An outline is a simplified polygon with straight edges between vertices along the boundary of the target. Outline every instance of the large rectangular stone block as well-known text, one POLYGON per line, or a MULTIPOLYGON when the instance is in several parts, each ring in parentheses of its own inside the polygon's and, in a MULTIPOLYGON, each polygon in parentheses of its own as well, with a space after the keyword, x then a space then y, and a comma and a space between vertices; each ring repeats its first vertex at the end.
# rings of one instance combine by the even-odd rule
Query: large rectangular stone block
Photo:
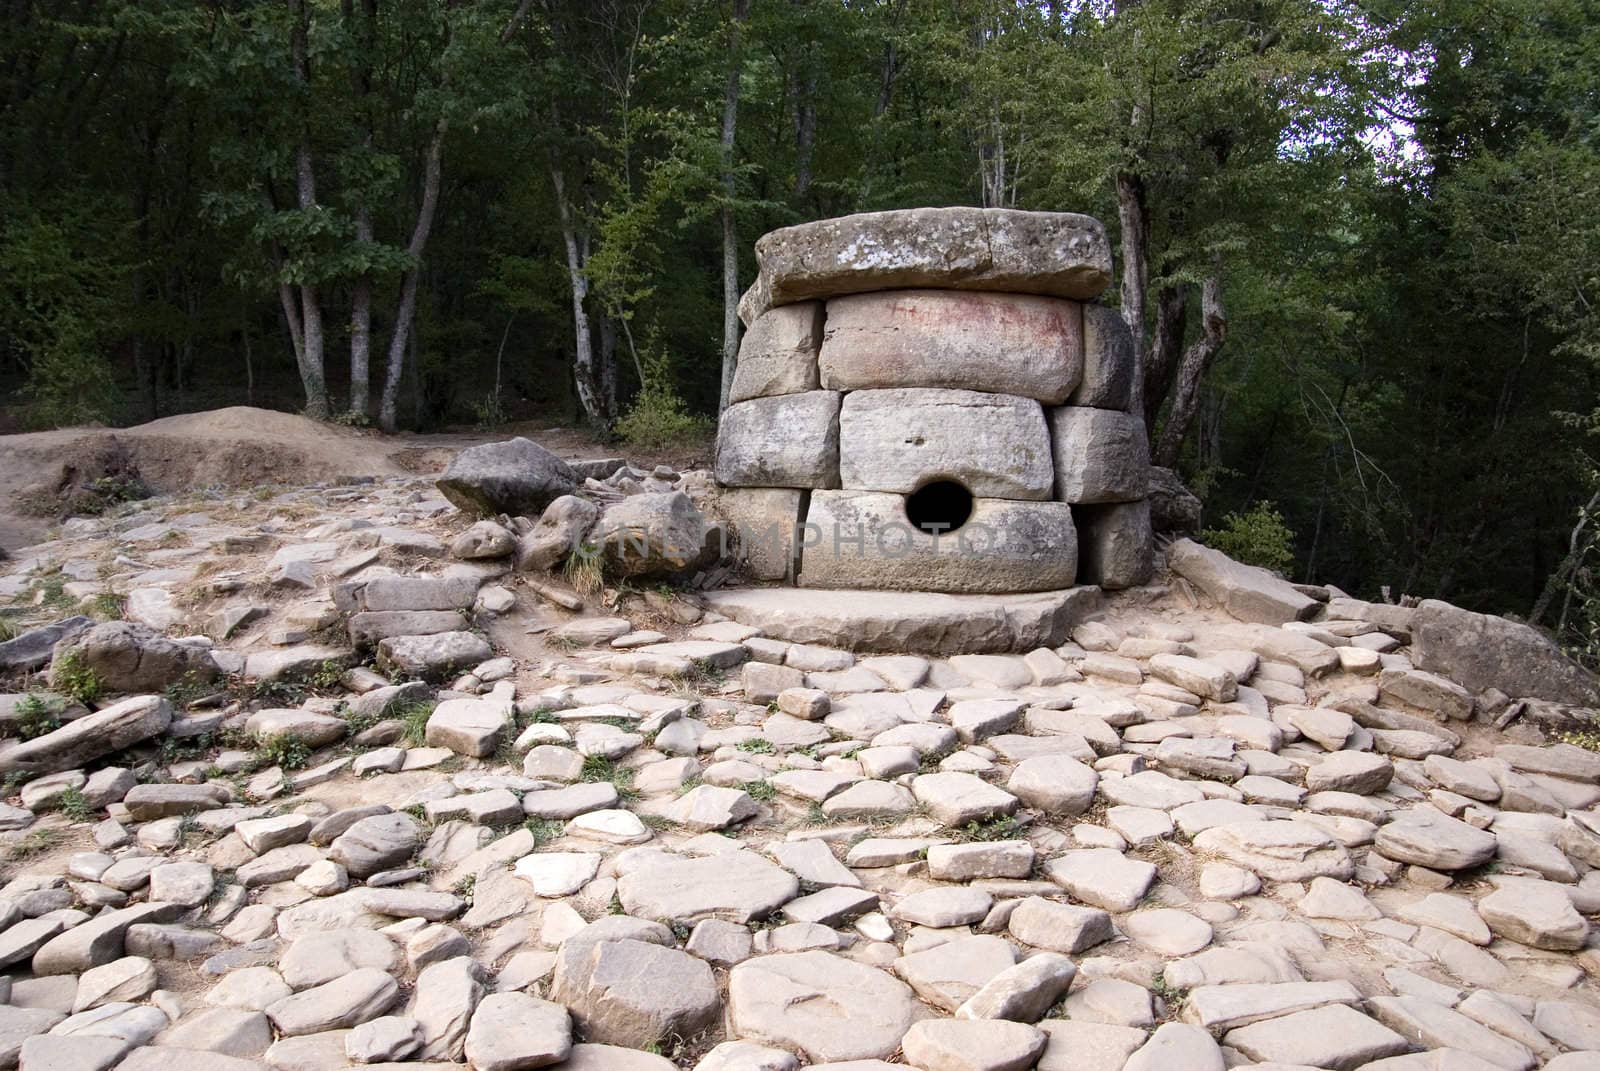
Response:
POLYGON ((723 413, 718 430, 715 470, 717 482, 730 487, 838 488, 839 484, 838 461, 838 422, 841 394, 831 391, 814 391, 753 399, 729 406, 723 413))
POLYGON ((717 495, 713 511, 726 521, 731 531, 732 553, 752 579, 774 581, 793 580, 796 533, 803 518, 804 492, 798 489, 778 488, 727 488, 717 495))
POLYGON ((1065 401, 1079 382, 1083 366, 1083 306, 1077 302, 1048 297, 935 290, 898 290, 830 299, 820 357, 821 383, 828 388, 844 390, 911 387, 965 389, 1020 396, 1053 405, 1065 401))
POLYGON ((1061 407, 1048 411, 1055 471, 1055 498, 1075 505, 1139 500, 1148 494, 1149 447, 1142 417, 1112 410, 1083 407, 1061 407))
POLYGON ((923 287, 1046 295, 1088 301, 1103 291, 1111 280, 1111 252, 1103 224, 1091 217, 1076 214, 958 207, 912 209, 860 214, 811 222, 770 232, 756 242, 759 276, 740 303, 740 316, 751 325, 766 309, 809 299, 883 290, 923 287))
POLYGON ((1071 405, 1128 411, 1133 395, 1133 383, 1139 369, 1131 332, 1118 311, 1104 306, 1090 304, 1083 307, 1083 374, 1070 399, 1071 405))
POLYGON ((866 588, 959 593, 1000 593, 1046 591, 1069 587, 1074 583, 1077 563, 1076 536, 1069 507, 1062 503, 975 499, 969 520, 954 531, 934 536, 915 527, 907 519, 905 495, 840 490, 813 493, 802 538, 800 586, 818 588, 866 588))
POLYGON ((1073 515, 1078 534, 1080 580, 1110 590, 1136 586, 1149 582, 1153 572, 1153 537, 1148 499, 1135 502, 1074 506, 1073 515))
POLYGON ((975 497, 1044 500, 1050 499, 1053 479, 1049 433, 1040 403, 1026 398, 970 391, 908 388, 854 391, 845 395, 841 410, 839 446, 840 486, 847 489, 909 493, 938 478, 957 481, 975 497))
POLYGON ((823 306, 821 302, 803 302, 771 310, 754 322, 742 339, 730 395, 730 404, 754 398, 798 393, 816 390, 819 385, 818 357, 823 331, 823 306))

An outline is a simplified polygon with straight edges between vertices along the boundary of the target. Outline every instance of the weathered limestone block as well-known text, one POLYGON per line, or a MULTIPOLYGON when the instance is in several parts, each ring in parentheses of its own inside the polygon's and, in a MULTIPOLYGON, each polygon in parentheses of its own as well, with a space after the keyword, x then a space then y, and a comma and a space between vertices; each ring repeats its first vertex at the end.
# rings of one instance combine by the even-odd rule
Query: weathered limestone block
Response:
POLYGON ((1069 405, 1127 411, 1132 399, 1132 387, 1138 364, 1131 333, 1118 311, 1105 306, 1091 304, 1083 307, 1083 375, 1077 388, 1068 400, 1069 405))
POLYGON ((1060 646, 1083 620, 1101 608, 1100 591, 1093 586, 1082 586, 1061 591, 1029 595, 955 595, 926 592, 820 591, 749 588, 709 592, 704 596, 709 608, 780 640, 845 647, 855 651, 918 652, 943 655, 1032 650, 1060 646))
POLYGON ((556 498, 573 490, 577 481, 572 469, 561 459, 532 441, 518 437, 507 441, 469 447, 456 456, 437 483, 442 494, 463 511, 485 516, 504 514, 535 516, 556 498))
POLYGON ((1148 487, 1149 451, 1143 420, 1137 416, 1105 409, 1070 406, 1049 410, 1048 418, 1051 431, 1056 481, 1056 498, 1074 504, 1133 501, 1146 497, 1148 487))
POLYGON ((159 696, 135 696, 70 722, 54 731, 0 751, 0 774, 22 771, 33 777, 79 767, 99 757, 119 751, 165 731, 173 717, 171 703, 159 696))
POLYGON ((1153 570, 1153 536, 1148 499, 1135 502, 1079 506, 1073 507, 1073 518, 1078 531, 1079 554, 1079 578, 1081 582, 1096 584, 1106 589, 1120 589, 1144 584, 1150 580, 1153 570))
POLYGON ((861 588, 945 592, 1028 592, 1063 589, 1074 584, 1077 562, 1076 536, 1069 507, 1062 503, 974 499, 970 519, 956 532, 933 535, 913 527, 906 518, 904 495, 841 491, 813 493, 808 513, 800 586, 822 588, 861 588))
POLYGON ((890 289, 920 287, 1048 295, 1086 301, 1100 294, 1111 281, 1111 253, 1103 225, 1090 217, 1076 214, 957 207, 911 209, 854 215, 812 222, 771 232, 755 243, 761 273, 740 304, 740 315, 748 326, 769 308, 814 298, 890 289))
POLYGON ((934 479, 949 479, 961 483, 974 497, 1037 500, 1050 499, 1053 477, 1049 434, 1040 404, 1027 398, 971 391, 910 388, 854 391, 845 396, 839 417, 839 477, 843 489, 910 493, 934 479))
POLYGON ((628 576, 659 575, 693 567, 708 557, 706 520, 686 493, 674 491, 633 495, 608 505, 589 534, 589 540, 615 572, 628 576))
POLYGON ((849 390, 906 387, 975 388, 1033 399, 1047 404, 1060 405, 1080 382, 1084 348, 1082 306, 1076 302, 1032 295, 971 293, 936 290, 907 290, 855 295, 829 300, 820 360, 822 384, 829 389, 849 390))
POLYGON ((1294 620, 1306 620, 1320 608, 1320 604, 1267 570, 1235 561, 1218 551, 1186 539, 1175 542, 1167 551, 1172 570, 1197 586, 1233 616, 1243 621, 1277 625, 1294 620))
POLYGON ((1546 636, 1530 626, 1498 617, 1465 610, 1439 600, 1425 600, 1418 606, 1413 619, 1413 659, 1418 668, 1447 677, 1475 693, 1494 688, 1513 698, 1535 698, 1587 707, 1600 706, 1600 680, 1567 658, 1546 636))
POLYGON ((804 302, 769 311, 754 322, 742 339, 729 398, 731 404, 755 398, 815 391, 819 385, 818 353, 823 334, 823 306, 821 302, 804 302))
POLYGON ((717 498, 713 509, 730 525, 735 556, 752 578, 758 580, 793 580, 796 533, 802 518, 802 491, 788 488, 733 488, 724 490, 717 498))
POLYGON ((77 635, 58 643, 53 656, 58 659, 74 653, 81 668, 92 670, 106 690, 112 693, 158 692, 187 676, 196 681, 210 681, 220 674, 208 648, 193 644, 179 643, 143 625, 121 620, 100 623, 77 635))
POLYGON ((838 429, 840 394, 832 391, 811 391, 803 393, 751 400, 727 407, 719 423, 715 469, 716 480, 725 486, 754 487, 838 488, 838 429))

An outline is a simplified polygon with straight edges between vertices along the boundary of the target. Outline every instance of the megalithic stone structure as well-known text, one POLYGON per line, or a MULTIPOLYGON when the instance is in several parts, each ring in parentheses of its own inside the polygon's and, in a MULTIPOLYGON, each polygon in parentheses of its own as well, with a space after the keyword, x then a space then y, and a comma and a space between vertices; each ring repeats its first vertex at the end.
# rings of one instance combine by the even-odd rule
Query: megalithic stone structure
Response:
POLYGON ((1152 563, 1147 437, 1136 401, 1137 358, 1129 332, 1116 310, 1092 303, 1112 281, 1110 246, 1101 222, 1079 214, 969 208, 930 208, 852 215, 773 231, 755 244, 761 272, 740 305, 747 326, 728 407, 719 428, 715 471, 721 510, 738 535, 736 552, 751 576, 819 588, 862 588, 973 594, 1049 591, 1086 583, 1119 589, 1148 581, 1152 563))

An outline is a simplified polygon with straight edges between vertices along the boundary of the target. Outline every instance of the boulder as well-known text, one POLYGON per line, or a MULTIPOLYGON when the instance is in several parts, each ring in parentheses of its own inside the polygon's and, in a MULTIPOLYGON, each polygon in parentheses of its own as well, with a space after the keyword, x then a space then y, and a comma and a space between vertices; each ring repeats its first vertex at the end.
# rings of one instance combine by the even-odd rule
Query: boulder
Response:
POLYGON ((803 492, 797 489, 783 488, 726 488, 717 495, 712 509, 727 523, 733 537, 734 556, 753 580, 792 581, 796 557, 796 539, 801 517, 803 492))
POLYGON ((71 722, 47 734, 0 751, 0 775, 17 771, 36 776, 82 767, 93 760, 122 750, 165 731, 172 721, 172 705, 159 695, 133 697, 71 722))
POLYGON ((1006 595, 932 593, 927 591, 823 590, 752 588, 709 592, 702 596, 709 608, 778 640, 846 647, 854 651, 917 652, 941 655, 1002 651, 1028 651, 1041 647, 1057 647, 1068 640, 1071 630, 1102 605, 1099 590, 1091 586, 1036 594, 1006 595))
POLYGON ((1133 382, 1138 369, 1138 360, 1130 330, 1118 310, 1098 304, 1083 305, 1083 375, 1080 383, 1067 400, 1070 405, 1127 411, 1133 398, 1133 382))
POLYGON ((1374 843, 1380 854, 1392 860, 1438 870, 1460 870, 1480 865, 1495 857, 1498 843, 1494 834, 1474 827, 1426 806, 1417 806, 1402 812, 1378 830, 1374 843))
POLYGON ((504 992, 485 996, 475 1011, 465 1040, 464 1053, 474 1071, 522 1071, 562 1063, 572 1048, 571 1023, 567 1009, 561 1005, 519 992, 504 992))
POLYGON ((839 415, 839 476, 843 489, 910 494, 935 479, 955 481, 974 497, 1048 501, 1052 488, 1051 445, 1042 407, 1029 398, 967 390, 907 388, 860 390, 845 395, 839 415))
POLYGON ((1168 548, 1168 561, 1172 570, 1198 587, 1230 614, 1242 621, 1276 625, 1295 620, 1306 620, 1320 608, 1320 604, 1268 570, 1235 561, 1218 551, 1182 538, 1168 548))
POLYGON ((1530 626, 1496 616, 1471 612, 1438 600, 1424 600, 1412 616, 1412 660, 1419 669, 1445 676, 1475 694, 1495 689, 1513 698, 1535 698, 1584 707, 1600 707, 1600 680, 1566 657, 1548 637, 1530 626))
POLYGON ((1138 416, 1111 410, 1074 406, 1051 409, 1048 415, 1055 469, 1055 495, 1061 500, 1075 505, 1133 501, 1146 497, 1149 480, 1149 444, 1143 420, 1138 416))
POLYGON ((801 393, 754 399, 729 406, 722 414, 717 437, 715 468, 716 481, 725 486, 816 488, 838 488, 838 426, 841 396, 835 391, 810 391, 801 393))
POLYGON ((509 704, 497 700, 473 698, 448 699, 438 705, 429 716, 426 726, 425 741, 428 746, 448 748, 458 754, 479 758, 490 756, 496 751, 502 736, 511 725, 509 704))
POLYGON ((174 641, 145 626, 126 621, 101 622, 56 644, 54 659, 68 658, 76 663, 75 670, 87 669, 95 674, 105 691, 111 693, 153 693, 186 679, 200 684, 214 679, 221 674, 207 647, 174 641))
POLYGON ((812 495, 806 523, 817 539, 803 551, 800 585, 819 588, 869 588, 962 593, 1000 593, 1048 591, 1072 587, 1076 576, 1077 548, 1070 507, 1061 502, 1027 502, 1004 499, 972 499, 970 518, 953 532, 929 533, 909 523, 905 495, 857 491, 818 491, 812 495))
MULTIPOLYGON (((1001 1020, 925 1020, 914 1024, 905 1036, 902 1047, 905 1058, 920 1068, 959 1068, 974 1071, 1024 1071, 1035 1066, 1047 1043, 1047 1036, 1034 1026, 1001 1020)), ((1217 1071, 1222 1071, 1220 1053, 1217 1062, 1217 1071)))
POLYGON ((750 852, 736 852, 718 856, 682 857, 664 855, 642 863, 618 879, 617 894, 623 907, 633 916, 691 922, 707 918, 720 918, 743 923, 764 918, 799 894, 799 881, 789 872, 750 852))
POLYGON ((814 298, 906 288, 931 288, 1045 295, 1086 301, 1102 292, 1111 280, 1111 252, 1103 225, 1090 217, 1076 214, 956 207, 911 209, 858 214, 802 224, 770 232, 756 242, 759 277, 740 302, 740 316, 749 326, 768 309, 814 298))
POLYGON ((1329 834, 1308 823, 1288 821, 1255 821, 1216 826, 1202 831, 1194 839, 1194 846, 1273 881, 1308 881, 1319 876, 1348 880, 1354 872, 1354 864, 1347 850, 1329 834))
POLYGON ((680 951, 647 941, 624 940, 598 942, 589 948, 587 985, 565 992, 572 1015, 589 1041, 640 1048, 671 1037, 691 1038, 713 1022, 722 1008, 716 981, 707 963, 680 951))
POLYGON ((728 403, 733 404, 754 398, 793 394, 817 390, 819 385, 818 353, 823 340, 823 305, 819 302, 802 302, 771 310, 754 321, 742 338, 728 403))
POLYGON ((399 986, 388 973, 374 968, 360 968, 327 983, 303 990, 268 1006, 266 1014, 282 1037, 292 1037, 354 1027, 384 1013, 400 998, 399 986))
POLYGON ((469 447, 455 457, 437 482, 438 489, 451 502, 465 512, 485 516, 504 514, 515 516, 535 516, 557 498, 573 491, 578 482, 573 470, 557 456, 526 438, 518 437, 508 441, 469 447))
POLYGON ((1074 506, 1072 512, 1078 538, 1079 558, 1079 581, 1112 590, 1138 586, 1149 582, 1153 574, 1153 533, 1149 499, 1133 502, 1074 506))
POLYGON ((516 540, 511 532, 496 522, 489 520, 482 520, 475 523, 453 540, 450 547, 451 556, 465 560, 489 560, 510 556, 516 545, 516 540))
POLYGON ((826 330, 819 359, 824 388, 849 391, 904 387, 959 389, 979 385, 999 395, 1014 395, 1051 405, 1061 405, 1080 381, 1084 348, 1082 306, 1072 301, 1016 294, 971 293, 943 290, 894 290, 835 298, 827 303, 826 330))
POLYGON ((680 492, 634 494, 607 506, 590 532, 589 540, 598 550, 608 568, 622 576, 646 576, 668 574, 694 568, 717 556, 715 541, 708 547, 707 524, 687 494, 680 492))
POLYGON ((404 675, 427 679, 440 677, 453 671, 486 661, 494 655, 492 649, 486 640, 473 633, 462 631, 449 631, 435 634, 392 637, 381 640, 378 645, 378 659, 381 664, 404 675))
POLYGON ((77 615, 54 623, 28 630, 0 644, 0 673, 39 669, 51 660, 54 649, 61 642, 91 627, 94 621, 87 616, 77 615))
POLYGON ((1528 879, 1502 879, 1501 886, 1477 903, 1477 912, 1496 935, 1532 947, 1555 951, 1576 951, 1583 948, 1588 936, 1589 924, 1575 908, 1569 895, 1563 887, 1553 882, 1528 879))
POLYGON ((533 527, 519 539, 516 554, 516 567, 522 571, 542 571, 552 569, 570 554, 581 547, 585 536, 599 516, 599 508, 594 502, 572 495, 563 495, 550 503, 533 527))
POLYGON ((905 984, 882 970, 819 950, 798 953, 762 956, 734 966, 728 980, 728 1015, 732 1031, 742 1038, 797 1050, 812 1062, 885 1059, 895 1052, 912 1024, 928 1015, 905 984))
POLYGON ((412 817, 402 812, 390 812, 360 819, 334 840, 329 848, 329 857, 346 868, 351 876, 361 878, 398 866, 409 860, 420 841, 420 833, 412 817))

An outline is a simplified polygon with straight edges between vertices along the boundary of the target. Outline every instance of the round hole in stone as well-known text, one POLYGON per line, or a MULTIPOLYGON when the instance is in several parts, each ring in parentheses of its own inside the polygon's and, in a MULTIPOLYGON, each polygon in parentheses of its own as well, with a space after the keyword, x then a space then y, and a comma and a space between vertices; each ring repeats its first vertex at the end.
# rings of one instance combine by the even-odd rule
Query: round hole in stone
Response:
POLYGON ((905 510, 908 521, 916 528, 931 534, 943 534, 960 529, 970 518, 973 508, 974 498, 971 492, 959 482, 949 479, 937 479, 924 485, 907 497, 905 510))

